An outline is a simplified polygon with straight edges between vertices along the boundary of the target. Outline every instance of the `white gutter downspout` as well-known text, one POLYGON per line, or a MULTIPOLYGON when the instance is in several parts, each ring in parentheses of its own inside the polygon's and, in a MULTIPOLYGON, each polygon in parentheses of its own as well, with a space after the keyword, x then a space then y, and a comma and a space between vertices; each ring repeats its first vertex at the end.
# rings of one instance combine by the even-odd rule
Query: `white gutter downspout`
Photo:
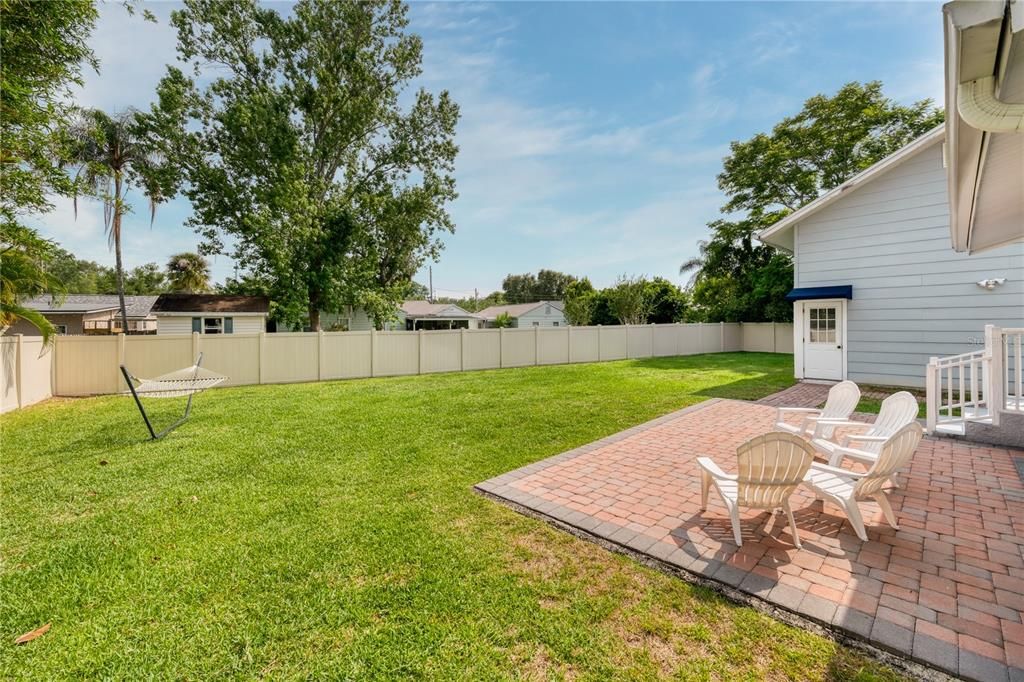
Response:
POLYGON ((1024 133, 1024 104, 1005 103, 997 99, 995 94, 996 80, 994 76, 988 76, 959 84, 957 95, 957 109, 963 121, 975 129, 991 133, 1024 133))

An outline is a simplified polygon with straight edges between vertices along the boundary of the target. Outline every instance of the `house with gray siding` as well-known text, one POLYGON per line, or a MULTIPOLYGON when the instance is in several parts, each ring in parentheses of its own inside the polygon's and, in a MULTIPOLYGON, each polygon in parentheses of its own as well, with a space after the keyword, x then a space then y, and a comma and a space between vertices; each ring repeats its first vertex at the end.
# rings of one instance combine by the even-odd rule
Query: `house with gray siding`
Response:
POLYGON ((946 127, 937 128, 760 233, 760 240, 793 254, 795 286, 789 296, 793 302, 794 322, 795 376, 802 379, 841 380, 896 386, 924 387, 929 358, 954 355, 982 349, 986 324, 1009 328, 1024 327, 1024 225, 1020 226, 1021 240, 974 254, 959 253, 950 248, 950 208, 944 150, 946 127))
POLYGON ((477 313, 485 320, 486 326, 493 327, 498 316, 505 314, 512 318, 512 327, 517 328, 566 326, 562 301, 537 301, 537 302, 509 305, 499 305, 486 308, 477 313))

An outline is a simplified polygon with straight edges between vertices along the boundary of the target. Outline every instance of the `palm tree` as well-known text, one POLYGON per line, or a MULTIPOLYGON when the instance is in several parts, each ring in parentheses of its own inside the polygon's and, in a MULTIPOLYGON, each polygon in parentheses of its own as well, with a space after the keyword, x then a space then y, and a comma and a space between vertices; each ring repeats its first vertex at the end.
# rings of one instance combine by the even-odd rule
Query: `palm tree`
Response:
POLYGON ((160 157, 151 150, 139 128, 138 113, 132 109, 111 115, 96 109, 83 111, 72 130, 71 163, 77 167, 74 201, 76 217, 78 193, 82 191, 101 200, 104 207, 104 222, 110 247, 115 251, 117 288, 121 315, 122 329, 127 329, 127 316, 124 292, 124 271, 122 257, 122 217, 131 208, 125 199, 132 183, 140 186, 148 198, 152 225, 157 204, 167 198, 160 176, 160 157))
POLYGON ((186 252, 172 255, 167 264, 168 279, 171 290, 176 292, 197 293, 210 291, 210 271, 208 261, 197 253, 186 252))
POLYGON ((54 243, 39 236, 36 231, 12 222, 3 221, 0 225, 0 303, 0 327, 10 326, 18 318, 24 319, 39 329, 45 343, 49 342, 55 331, 53 325, 40 313, 23 305, 23 299, 47 294, 59 301, 63 296, 63 285, 48 269, 57 249, 54 243))

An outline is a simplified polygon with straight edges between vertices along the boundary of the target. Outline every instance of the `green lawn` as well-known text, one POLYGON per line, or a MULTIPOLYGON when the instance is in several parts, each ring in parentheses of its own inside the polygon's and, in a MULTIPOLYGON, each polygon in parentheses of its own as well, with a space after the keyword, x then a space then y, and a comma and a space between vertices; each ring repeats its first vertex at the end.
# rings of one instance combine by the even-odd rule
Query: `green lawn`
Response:
MULTIPOLYGON (((709 397, 755 398, 792 384, 790 355, 734 354, 358 381, 217 389, 199 397, 192 420, 159 443, 148 443, 131 399, 115 397, 48 402, 1 419, 2 527, 0 590, 0 678, 249 678, 608 679, 889 679, 893 673, 827 640, 787 626, 534 521, 473 493, 472 484, 709 397), (51 631, 23 647, 12 644, 15 636, 49 622, 51 631)), ((179 401, 150 401, 168 421, 179 401)))

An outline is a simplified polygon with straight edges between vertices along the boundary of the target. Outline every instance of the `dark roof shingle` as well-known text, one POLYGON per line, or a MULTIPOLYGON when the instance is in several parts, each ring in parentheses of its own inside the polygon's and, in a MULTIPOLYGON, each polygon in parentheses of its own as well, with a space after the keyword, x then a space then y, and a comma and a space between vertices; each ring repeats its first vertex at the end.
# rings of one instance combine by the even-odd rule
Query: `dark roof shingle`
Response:
MULTIPOLYGON (((119 308, 119 300, 117 295, 74 294, 67 294, 62 301, 55 301, 48 295, 40 296, 27 300, 23 303, 25 307, 47 313, 55 313, 72 314, 93 312, 119 308)), ((158 297, 153 294, 143 296, 125 296, 126 310, 129 317, 145 317, 149 315, 152 307, 158 297)))
POLYGON ((262 296, 234 296, 211 294, 196 294, 177 293, 173 294, 160 294, 152 308, 154 313, 178 313, 201 312, 234 313, 267 313, 269 309, 269 298, 262 296))

